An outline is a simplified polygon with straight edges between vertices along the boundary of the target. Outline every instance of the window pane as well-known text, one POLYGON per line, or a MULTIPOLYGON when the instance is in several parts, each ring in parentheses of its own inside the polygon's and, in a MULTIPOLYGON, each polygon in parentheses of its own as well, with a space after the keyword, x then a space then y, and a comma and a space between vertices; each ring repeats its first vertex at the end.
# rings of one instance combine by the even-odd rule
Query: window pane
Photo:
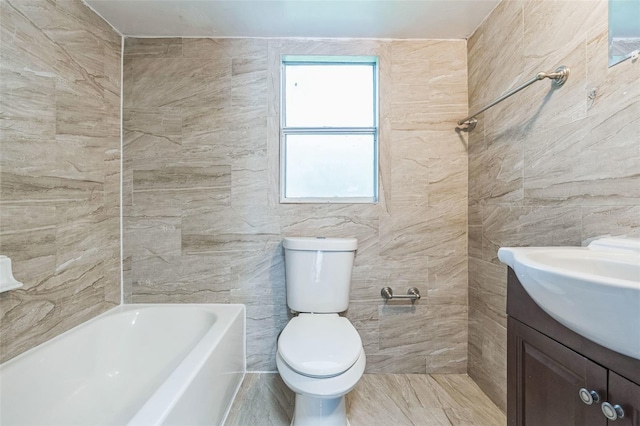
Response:
POLYGON ((374 169, 375 161, 374 138, 373 134, 357 135, 317 134, 313 135, 286 135, 285 140, 286 169, 285 174, 285 198, 319 197, 329 198, 336 197, 374 197, 374 169))
POLYGON ((285 122, 285 127, 374 127, 374 66, 370 64, 324 65, 299 65, 285 64, 286 97, 285 122))

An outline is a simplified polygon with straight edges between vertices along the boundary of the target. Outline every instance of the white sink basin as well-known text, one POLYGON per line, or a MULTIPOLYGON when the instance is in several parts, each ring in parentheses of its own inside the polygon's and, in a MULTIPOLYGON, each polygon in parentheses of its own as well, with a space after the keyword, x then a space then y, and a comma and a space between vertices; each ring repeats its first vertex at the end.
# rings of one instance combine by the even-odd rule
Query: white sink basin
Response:
POLYGON ((604 238, 592 242, 588 247, 554 247, 500 248, 498 254, 499 260, 511 267, 527 292, 542 309, 559 322, 582 336, 614 351, 640 360, 640 239, 604 238))

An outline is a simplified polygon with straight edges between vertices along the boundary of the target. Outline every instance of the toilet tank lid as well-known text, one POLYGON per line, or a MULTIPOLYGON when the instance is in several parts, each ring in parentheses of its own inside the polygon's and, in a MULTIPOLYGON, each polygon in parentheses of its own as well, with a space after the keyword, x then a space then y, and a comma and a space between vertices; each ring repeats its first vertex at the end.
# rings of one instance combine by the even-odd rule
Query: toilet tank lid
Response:
POLYGON ((284 238, 283 247, 290 250, 329 251, 355 251, 357 248, 357 238, 335 238, 313 237, 288 237, 284 238))

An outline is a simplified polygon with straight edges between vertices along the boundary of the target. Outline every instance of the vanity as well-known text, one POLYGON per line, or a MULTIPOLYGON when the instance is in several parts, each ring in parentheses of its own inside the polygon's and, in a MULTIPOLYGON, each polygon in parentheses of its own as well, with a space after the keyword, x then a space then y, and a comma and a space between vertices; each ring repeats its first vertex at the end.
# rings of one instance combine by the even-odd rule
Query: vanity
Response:
POLYGON ((500 260, 509 265, 507 290, 508 338, 507 372, 508 400, 507 419, 510 426, 640 426, 640 255, 635 242, 620 251, 604 240, 587 248, 501 248, 500 260))

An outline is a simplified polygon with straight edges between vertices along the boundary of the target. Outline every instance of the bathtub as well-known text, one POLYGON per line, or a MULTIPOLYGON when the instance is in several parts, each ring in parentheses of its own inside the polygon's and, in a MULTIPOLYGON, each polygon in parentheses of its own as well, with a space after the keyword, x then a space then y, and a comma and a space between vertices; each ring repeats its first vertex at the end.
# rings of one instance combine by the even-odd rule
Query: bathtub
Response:
POLYGON ((1 426, 20 425, 83 425, 218 425, 223 423, 245 373, 245 311, 243 305, 220 305, 204 304, 182 305, 133 305, 119 306, 59 336, 0 365, 0 422, 1 426))

